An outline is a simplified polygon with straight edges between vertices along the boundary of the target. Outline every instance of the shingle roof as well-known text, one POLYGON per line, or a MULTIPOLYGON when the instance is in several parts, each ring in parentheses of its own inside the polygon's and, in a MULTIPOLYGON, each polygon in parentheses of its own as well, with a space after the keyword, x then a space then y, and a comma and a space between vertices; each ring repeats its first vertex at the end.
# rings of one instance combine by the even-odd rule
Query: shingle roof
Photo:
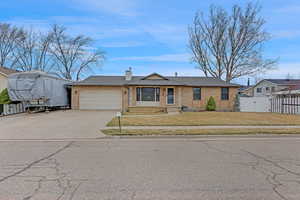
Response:
POLYGON ((142 79, 146 76, 133 76, 131 81, 126 81, 124 76, 91 76, 86 79, 82 81, 74 83, 71 84, 73 85, 102 86, 122 86, 126 85, 155 86, 164 86, 162 85, 171 86, 208 86, 213 87, 211 86, 226 87, 240 87, 240 85, 236 84, 227 83, 224 81, 220 79, 211 77, 181 77, 183 76, 178 77, 164 76, 169 80, 159 79, 148 79, 144 80, 142 79))
POLYGON ((300 79, 264 79, 264 80, 280 85, 300 85, 300 79))
POLYGON ((7 76, 14 73, 18 72, 18 71, 4 67, 0 67, 0 74, 3 74, 7 76))

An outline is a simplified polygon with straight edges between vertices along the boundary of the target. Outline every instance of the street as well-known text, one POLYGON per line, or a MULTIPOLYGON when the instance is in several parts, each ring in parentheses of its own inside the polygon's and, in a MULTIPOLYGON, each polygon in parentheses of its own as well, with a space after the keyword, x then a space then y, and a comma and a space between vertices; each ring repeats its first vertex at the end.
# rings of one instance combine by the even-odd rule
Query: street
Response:
POLYGON ((262 199, 273 200, 300 200, 300 137, 279 136, 267 137, 234 137, 191 138, 115 138, 69 141, 31 141, 0 141, 0 200, 54 200, 59 199, 63 200, 142 199, 175 199, 244 200, 258 200, 262 199))

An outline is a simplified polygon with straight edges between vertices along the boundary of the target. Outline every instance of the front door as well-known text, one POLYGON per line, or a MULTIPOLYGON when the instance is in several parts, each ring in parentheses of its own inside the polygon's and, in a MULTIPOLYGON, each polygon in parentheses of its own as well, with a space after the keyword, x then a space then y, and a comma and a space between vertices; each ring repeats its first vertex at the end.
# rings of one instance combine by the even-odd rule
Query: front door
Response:
POLYGON ((167 88, 167 104, 170 105, 174 104, 175 103, 174 92, 174 88, 167 88))

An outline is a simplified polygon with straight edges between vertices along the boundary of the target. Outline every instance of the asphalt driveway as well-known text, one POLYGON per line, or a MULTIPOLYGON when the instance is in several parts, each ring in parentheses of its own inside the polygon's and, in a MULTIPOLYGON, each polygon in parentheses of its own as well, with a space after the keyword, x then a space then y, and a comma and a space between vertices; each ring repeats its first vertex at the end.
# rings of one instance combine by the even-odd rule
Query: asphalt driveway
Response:
POLYGON ((3 117, 0 118, 0 140, 23 139, 35 139, 39 140, 50 139, 69 139, 92 138, 98 138, 104 136, 100 131, 106 124, 115 114, 115 111, 81 111, 70 110, 66 111, 58 111, 47 113, 25 114, 3 117))

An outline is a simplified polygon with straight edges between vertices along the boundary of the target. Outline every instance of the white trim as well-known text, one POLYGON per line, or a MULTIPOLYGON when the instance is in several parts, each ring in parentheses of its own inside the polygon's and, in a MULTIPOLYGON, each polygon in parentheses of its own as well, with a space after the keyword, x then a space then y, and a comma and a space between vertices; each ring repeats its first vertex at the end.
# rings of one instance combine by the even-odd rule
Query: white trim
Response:
POLYGON ((176 103, 176 99, 175 96, 176 98, 175 92, 176 94, 175 89, 175 87, 167 87, 166 90, 166 105, 175 105, 176 103), (173 89, 173 104, 169 104, 168 101, 168 89, 171 88, 173 89))

